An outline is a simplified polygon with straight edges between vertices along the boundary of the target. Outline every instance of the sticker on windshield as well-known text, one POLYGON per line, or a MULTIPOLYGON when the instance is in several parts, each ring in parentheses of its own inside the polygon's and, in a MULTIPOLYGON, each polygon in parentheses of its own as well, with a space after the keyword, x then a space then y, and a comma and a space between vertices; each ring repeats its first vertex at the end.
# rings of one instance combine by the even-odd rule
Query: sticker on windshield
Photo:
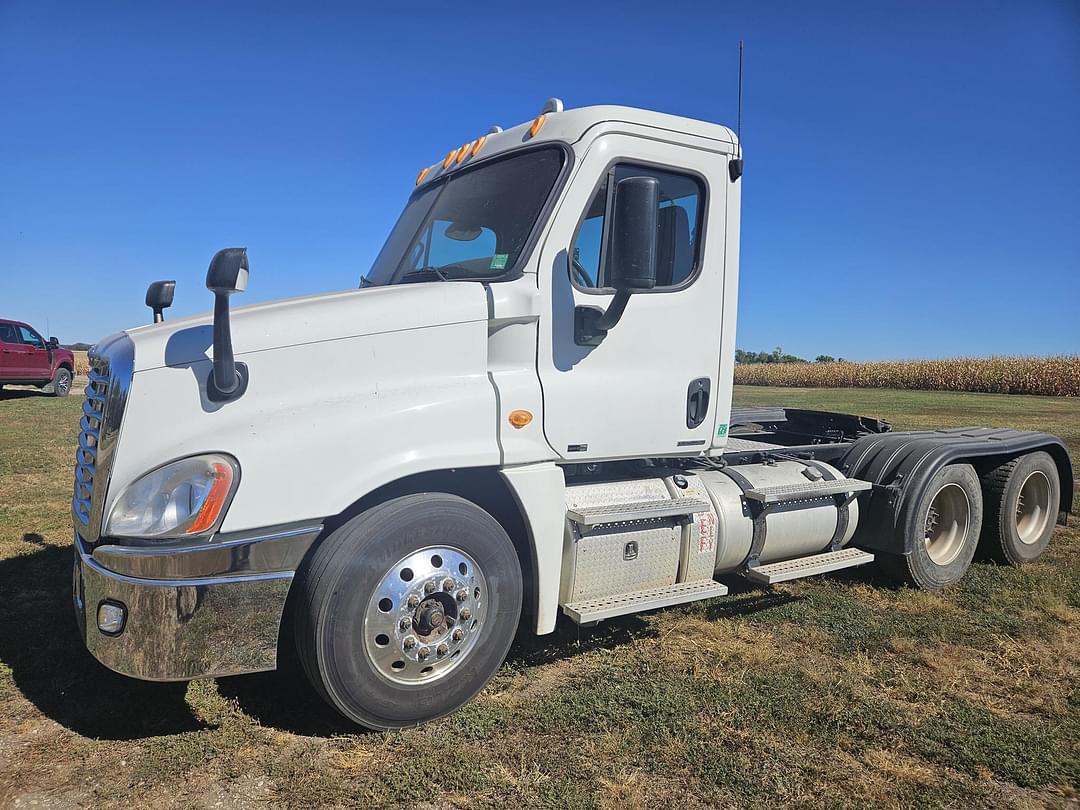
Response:
POLYGON ((492 257, 490 264, 490 269, 496 269, 501 270, 506 268, 508 258, 508 254, 497 254, 492 257))

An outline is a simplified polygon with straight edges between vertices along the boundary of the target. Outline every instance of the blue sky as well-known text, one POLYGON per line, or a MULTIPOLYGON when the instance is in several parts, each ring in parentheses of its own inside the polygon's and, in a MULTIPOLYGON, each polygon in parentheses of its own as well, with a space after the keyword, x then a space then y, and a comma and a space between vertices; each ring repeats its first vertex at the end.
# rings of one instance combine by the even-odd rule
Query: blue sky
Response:
POLYGON ((0 316, 26 319, 67 341, 90 340, 149 319, 142 301, 147 282, 161 277, 178 280, 173 317, 210 308, 203 282, 209 257, 221 246, 248 245, 252 266, 251 286, 239 303, 355 286, 371 263, 411 190, 417 170, 496 123, 506 126, 530 119, 551 94, 574 106, 614 102, 734 124, 736 44, 746 39, 745 148, 739 347, 863 358, 1080 352, 1080 5, 1073 0, 1016 2, 752 3, 385 4, 331 3, 60 3, 0 0, 0 316))

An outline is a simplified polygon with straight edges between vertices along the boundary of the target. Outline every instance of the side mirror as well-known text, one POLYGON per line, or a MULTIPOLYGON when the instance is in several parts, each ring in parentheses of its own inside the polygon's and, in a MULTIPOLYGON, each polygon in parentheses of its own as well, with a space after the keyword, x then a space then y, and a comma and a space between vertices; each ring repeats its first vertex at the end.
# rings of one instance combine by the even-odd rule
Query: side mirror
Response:
POLYGON ((153 311, 153 323, 159 323, 164 321, 163 310, 171 306, 173 302, 175 289, 175 280, 161 280, 153 282, 148 286, 145 298, 145 304, 153 311))
POLYGON ((611 260, 608 265, 610 284, 617 292, 605 312, 593 307, 578 306, 575 310, 575 342, 579 345, 597 346, 621 318, 631 294, 655 287, 657 277, 659 182, 655 177, 638 176, 625 178, 616 184, 608 251, 611 260))
POLYGON ((47 342, 46 346, 50 351, 55 350, 60 346, 58 339, 54 336, 50 336, 47 342))
POLYGON ((206 286, 215 296, 213 331, 213 368, 207 383, 207 397, 214 402, 226 402, 240 397, 246 389, 248 381, 248 371, 245 363, 235 363, 231 337, 229 298, 231 294, 246 290, 249 272, 246 248, 227 248, 217 252, 212 259, 206 276, 206 286))

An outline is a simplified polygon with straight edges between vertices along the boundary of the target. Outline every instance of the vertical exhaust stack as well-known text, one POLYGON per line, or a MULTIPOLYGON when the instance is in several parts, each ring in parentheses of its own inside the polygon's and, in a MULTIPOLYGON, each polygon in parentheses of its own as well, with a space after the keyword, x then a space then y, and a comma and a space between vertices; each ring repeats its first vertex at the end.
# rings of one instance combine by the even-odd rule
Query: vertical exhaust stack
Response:
POLYGON ((229 295, 246 290, 249 272, 246 248, 227 248, 216 252, 210 264, 206 279, 206 286, 215 296, 213 331, 213 367, 207 382, 207 395, 210 401, 221 403, 238 399, 245 392, 248 382, 248 370, 245 363, 235 363, 231 337, 229 295))

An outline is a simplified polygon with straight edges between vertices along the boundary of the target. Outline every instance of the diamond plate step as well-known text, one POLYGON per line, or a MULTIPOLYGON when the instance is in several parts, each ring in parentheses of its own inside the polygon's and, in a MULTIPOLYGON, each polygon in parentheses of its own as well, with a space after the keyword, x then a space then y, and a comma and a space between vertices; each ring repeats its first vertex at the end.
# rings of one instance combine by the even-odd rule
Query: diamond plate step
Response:
POLYGON ((846 478, 847 479, 810 481, 800 483, 750 489, 744 492, 745 498, 766 504, 793 501, 872 489, 872 484, 868 481, 846 478))
POLYGON ((562 605, 563 610, 576 624, 587 624, 622 615, 660 608, 708 598, 726 595, 728 590, 727 586, 712 580, 678 583, 664 587, 566 604, 562 605))
POLYGON ((857 566, 872 562, 875 558, 873 554, 854 548, 848 548, 786 561, 757 566, 744 571, 743 575, 754 582, 769 585, 789 580, 811 576, 857 566))
POLYGON ((625 504, 607 504, 583 507, 575 507, 567 510, 567 515, 571 521, 587 529, 598 525, 636 520, 644 520, 683 516, 697 512, 711 510, 711 504, 703 499, 693 498, 681 498, 679 499, 666 499, 625 504))

